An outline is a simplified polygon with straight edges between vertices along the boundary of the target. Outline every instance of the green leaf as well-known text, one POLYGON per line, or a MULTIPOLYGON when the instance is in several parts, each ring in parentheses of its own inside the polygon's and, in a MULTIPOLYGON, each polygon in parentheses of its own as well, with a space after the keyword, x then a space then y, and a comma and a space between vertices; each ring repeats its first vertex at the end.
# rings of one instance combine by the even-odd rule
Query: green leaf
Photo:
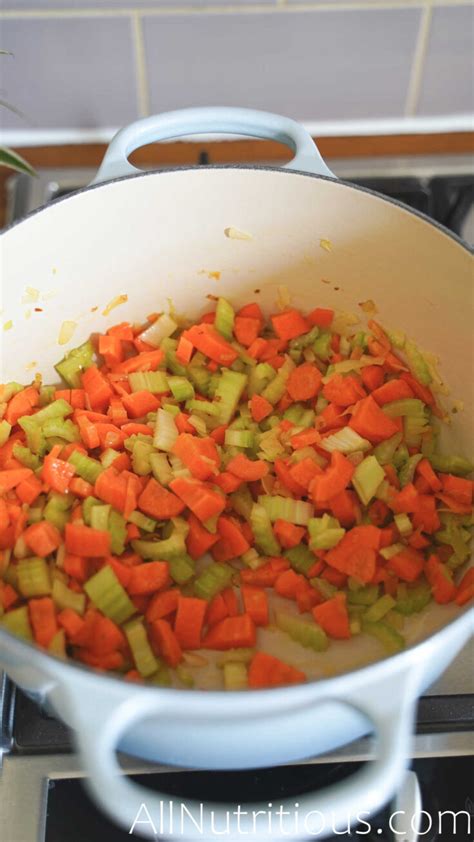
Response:
POLYGON ((0 147, 0 165, 33 176, 37 175, 35 171, 24 158, 10 148, 4 147, 0 147))

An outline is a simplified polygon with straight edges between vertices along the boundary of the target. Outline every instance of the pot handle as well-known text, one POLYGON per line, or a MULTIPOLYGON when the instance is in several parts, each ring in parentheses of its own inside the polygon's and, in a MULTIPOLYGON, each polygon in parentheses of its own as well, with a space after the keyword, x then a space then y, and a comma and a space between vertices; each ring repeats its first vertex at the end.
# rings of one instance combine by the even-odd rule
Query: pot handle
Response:
MULTIPOLYGON (((113 710, 105 708, 102 712, 101 721, 97 721, 97 709, 93 721, 79 706, 75 706, 74 713, 77 741, 83 767, 88 777, 85 781, 92 797, 109 816, 128 831, 155 840, 157 833, 162 842, 179 839, 188 842, 216 837, 214 828, 226 827, 226 815, 234 816, 237 804, 207 803, 203 805, 196 801, 186 800, 186 808, 202 827, 187 819, 183 828, 175 815, 174 827, 170 827, 168 806, 172 797, 136 784, 123 775, 116 757, 117 748, 126 732, 141 720, 159 715, 160 703, 156 693, 142 695, 135 694, 113 710)), ((416 696, 411 685, 414 678, 408 674, 394 677, 385 688, 372 688, 368 699, 367 688, 358 695, 337 700, 353 706, 370 719, 377 734, 377 758, 348 778, 323 790, 273 803, 273 810, 279 810, 280 805, 294 817, 296 801, 300 823, 291 837, 296 842, 315 837, 315 827, 346 828, 349 818, 355 824, 359 817, 369 820, 381 806, 388 802, 401 784, 408 761, 415 713, 416 696), (305 828, 304 819, 310 814, 315 817, 305 828)), ((235 832, 226 833, 225 839, 241 842, 242 837, 268 841, 289 837, 275 820, 272 828, 258 824, 258 833, 253 826, 252 811, 263 810, 265 817, 269 811, 269 804, 241 804, 242 812, 235 832)), ((327 834, 320 832, 317 838, 322 838, 327 834)))
POLYGON ((336 178, 322 158, 311 136, 301 124, 289 118, 268 112, 242 108, 208 107, 183 109, 152 116, 139 120, 120 130, 111 141, 101 165, 92 184, 99 184, 117 178, 142 172, 127 161, 130 154, 138 148, 153 142, 203 133, 218 133, 244 135, 278 141, 290 147, 295 153, 293 159, 284 166, 289 169, 336 178))

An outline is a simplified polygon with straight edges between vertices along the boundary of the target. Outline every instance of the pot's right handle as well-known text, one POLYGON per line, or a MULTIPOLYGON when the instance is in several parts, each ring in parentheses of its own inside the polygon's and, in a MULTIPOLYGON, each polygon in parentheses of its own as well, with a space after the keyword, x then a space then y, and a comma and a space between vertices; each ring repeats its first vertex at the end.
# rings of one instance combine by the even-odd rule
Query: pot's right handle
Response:
POLYGON ((98 184, 117 178, 142 172, 127 161, 130 154, 138 148, 153 142, 203 133, 218 133, 244 135, 277 141, 289 146, 295 153, 293 158, 284 168, 336 178, 322 158, 311 136, 301 124, 289 118, 268 112, 242 108, 210 107, 184 109, 152 116, 140 120, 120 130, 111 141, 101 165, 92 184, 98 184))
MULTIPOLYGON (((136 694, 113 710, 104 709, 101 721, 97 721, 97 709, 94 710, 94 721, 77 705, 74 712, 78 746, 87 778, 86 783, 94 799, 111 818, 128 830, 152 839, 158 830, 160 840, 207 840, 215 837, 213 829, 226 827, 226 816, 231 815, 237 806, 218 803, 205 803, 202 812, 203 828, 197 827, 187 820, 184 833, 177 820, 171 830, 166 819, 166 809, 171 797, 135 784, 123 774, 117 762, 116 751, 124 734, 141 720, 160 715, 160 702, 156 694, 136 694), (164 825, 160 826, 160 818, 165 815, 164 825)), ((358 816, 367 820, 394 795, 401 782, 409 758, 416 703, 412 686, 414 676, 395 674, 385 689, 374 688, 368 700, 367 688, 360 696, 349 696, 343 700, 358 709, 372 721, 377 737, 377 755, 375 760, 364 765, 362 769, 343 781, 317 792, 282 800, 273 805, 275 810, 282 806, 294 817, 296 801, 301 820, 299 830, 290 837, 296 842, 310 838, 314 823, 304 830, 304 817, 311 813, 316 819, 316 827, 342 829, 350 818, 355 825, 358 816)), ((276 823, 270 828, 258 824, 258 833, 253 827, 252 811, 263 810, 265 816, 269 811, 268 804, 243 804, 237 833, 226 834, 226 839, 241 842, 242 837, 268 841, 288 837, 276 823)), ((190 813, 200 821, 201 807, 199 802, 186 800, 185 804, 190 813)), ((167 706, 166 699, 161 696, 163 709, 167 706)), ((319 833, 317 838, 323 838, 327 833, 319 833)))

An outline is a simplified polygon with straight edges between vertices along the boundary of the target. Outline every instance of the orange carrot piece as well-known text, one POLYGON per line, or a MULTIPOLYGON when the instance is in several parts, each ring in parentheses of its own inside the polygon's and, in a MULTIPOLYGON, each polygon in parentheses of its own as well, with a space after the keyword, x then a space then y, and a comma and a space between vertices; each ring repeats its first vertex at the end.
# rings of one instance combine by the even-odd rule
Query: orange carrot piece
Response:
POLYGON ((220 455, 213 439, 209 437, 203 438, 198 438, 187 433, 181 433, 177 438, 172 448, 172 452, 181 459, 194 477, 200 480, 205 480, 217 473, 220 463, 220 455))
POLYGON ((213 325, 207 324, 198 324, 193 326, 183 334, 193 345, 198 350, 206 356, 223 366, 231 366, 239 356, 235 350, 218 332, 213 325))
POLYGON ((398 428, 393 419, 387 416, 379 406, 371 395, 369 395, 357 403, 353 414, 349 422, 349 426, 373 444, 379 443, 392 436, 398 432, 398 428))
POLYGON ((195 561, 205 553, 219 540, 219 535, 210 533, 201 523, 195 515, 190 513, 188 519, 189 530, 186 539, 186 546, 189 554, 195 561))
POLYGON ((312 363, 306 362, 293 369, 289 376, 287 383, 287 390, 289 394, 294 401, 305 401, 314 398, 318 393, 321 387, 322 377, 321 373, 317 367, 312 363))
POLYGON ((182 659, 183 655, 181 647, 177 637, 170 624, 166 619, 159 618, 152 623, 150 629, 152 645, 153 643, 157 651, 158 655, 162 656, 166 663, 173 668, 177 666, 182 659))
POLYGON ((110 532, 98 530, 87 526, 75 523, 67 523, 65 529, 65 540, 67 552, 76 555, 81 555, 89 557, 95 557, 108 556, 110 553, 110 532))
POLYGON ((155 620, 167 617, 176 612, 180 595, 178 588, 173 588, 156 594, 151 598, 146 611, 146 619, 148 623, 152 624, 155 620))
POLYGON ((269 615, 268 598, 264 589, 247 584, 243 584, 241 589, 244 607, 244 611, 251 617, 256 626, 267 626, 269 621, 269 615))
POLYGON ((258 337, 249 347, 247 350, 247 355, 255 359, 259 359, 267 347, 267 340, 263 339, 262 337, 258 337))
POLYGON ((240 576, 243 583, 251 584, 256 586, 265 587, 273 587, 280 574, 284 571, 289 569, 290 565, 287 559, 280 557, 270 558, 270 560, 256 570, 246 569, 242 570, 240 576))
POLYGON ((113 366, 123 361, 124 352, 122 342, 118 336, 107 334, 99 335, 98 350, 100 355, 103 356, 105 361, 108 366, 113 366))
POLYGON ((306 681, 306 677, 305 673, 297 669, 273 656, 263 652, 257 652, 250 663, 248 675, 248 685, 250 689, 261 689, 302 683, 306 681))
POLYGON ((225 497, 208 486, 203 482, 194 478, 177 477, 170 483, 170 487, 175 494, 182 500, 183 504, 189 508, 196 516, 200 521, 205 522, 216 515, 219 515, 225 507, 226 502, 225 497))
POLYGON ((472 503, 473 493, 473 483, 471 480, 448 474, 441 474, 440 479, 443 490, 444 493, 455 499, 459 502, 468 506, 472 503))
POLYGON ((305 533, 304 527, 298 526, 281 519, 277 519, 273 525, 273 529, 275 536, 283 548, 289 549, 301 544, 305 533))
POLYGON ((164 353, 159 349, 148 351, 143 351, 112 367, 112 371, 115 373, 127 374, 135 372, 143 372, 156 370, 164 358, 164 353))
POLYGON ((310 325, 319 327, 324 328, 330 327, 332 323, 334 316, 334 310, 325 308, 316 308, 308 314, 307 319, 310 325))
POLYGON ((141 390, 128 395, 124 395, 122 399, 123 404, 130 418, 136 418, 145 417, 149 412, 153 412, 160 407, 160 399, 146 390, 141 390))
POLYGON ((305 588, 307 584, 305 577, 300 574, 298 574, 292 569, 283 571, 279 574, 275 582, 274 587, 275 591, 281 596, 291 599, 295 599, 298 591, 305 588))
POLYGON ((250 545, 242 531, 242 527, 240 523, 229 517, 223 516, 219 516, 217 524, 217 531, 220 539, 212 546, 211 553, 215 561, 224 562, 240 556, 250 549, 250 545))
POLYGON ((4 416, 6 421, 13 426, 17 423, 18 419, 23 416, 32 414, 34 408, 38 406, 39 402, 39 394, 37 389, 33 387, 28 387, 19 392, 9 400, 4 416))
POLYGON ((228 609, 222 593, 217 593, 209 603, 205 618, 205 626, 211 627, 229 615, 228 609))
POLYGON ((372 396, 380 407, 388 403, 396 400, 414 397, 414 393, 411 387, 405 380, 399 379, 392 379, 373 391, 372 396))
POLYGON ((299 485, 308 490, 313 482, 314 478, 323 474, 322 468, 310 457, 306 457, 306 458, 292 465, 290 469, 290 473, 294 481, 299 485))
POLYGON ((42 480, 52 489, 60 493, 65 493, 68 489, 72 478, 76 472, 76 468, 70 463, 61 459, 57 458, 57 454, 60 450, 59 446, 53 448, 51 452, 44 458, 41 474, 42 480))
POLYGON ((429 489, 435 492, 442 490, 442 479, 440 480, 434 471, 428 459, 425 458, 420 461, 416 467, 416 473, 425 480, 429 487, 429 489))
POLYGON ((260 321, 251 317, 242 316, 236 315, 234 321, 233 332, 238 342, 245 347, 250 347, 252 344, 258 337, 260 331, 261 325, 260 321))
POLYGON ((320 433, 314 428, 308 428, 292 436, 290 440, 291 446, 294 450, 301 449, 319 443, 321 439, 320 433))
POLYGON ((201 647, 201 634, 208 603, 205 600, 194 597, 184 597, 180 593, 174 627, 174 631, 181 648, 187 650, 197 649, 201 647))
POLYGON ((474 568, 470 568, 464 575, 459 583, 457 595, 455 600, 457 604, 461 606, 465 604, 474 597, 474 568))
POLYGON ((426 562, 424 566, 425 575, 432 589, 432 594, 435 601, 439 604, 445 604, 451 602, 456 599, 457 593, 457 589, 452 577, 451 571, 444 565, 440 561, 436 555, 432 554, 426 562))
POLYGON ((169 491, 158 483, 154 478, 150 478, 144 490, 138 498, 138 507, 146 514, 158 520, 163 520, 176 517, 182 513, 185 507, 184 503, 173 493, 169 491))
POLYGON ((347 407, 366 397, 366 392, 357 376, 349 374, 345 376, 338 374, 333 374, 330 379, 323 387, 322 393, 327 400, 340 406, 347 407))
POLYGON ((256 626, 249 614, 243 614, 239 616, 228 617, 215 624, 207 633, 202 641, 202 648, 222 650, 244 647, 254 647, 256 643, 256 626))
POLYGON ((102 411, 108 406, 110 399, 113 395, 113 391, 106 378, 94 364, 82 373, 81 379, 83 388, 88 398, 92 410, 102 411))
POLYGON ((131 568, 130 576, 127 588, 129 595, 139 595, 150 594, 163 589, 169 585, 171 581, 169 573, 169 566, 167 561, 151 561, 146 563, 137 565, 131 568))
POLYGON ((424 562, 423 555, 417 550, 411 547, 407 547, 390 558, 387 564, 387 568, 391 570, 399 579, 408 582, 416 581, 423 571, 424 562))
POLYGON ((226 470, 233 474, 240 479, 248 482, 261 479, 268 474, 268 464, 261 460, 250 460, 244 453, 239 453, 228 462, 226 470))
POLYGON ((279 481, 287 490, 291 492, 292 496, 299 498, 306 494, 306 489, 294 480, 289 467, 285 460, 279 458, 274 461, 274 469, 279 481))
POLYGON ((354 577, 365 583, 370 582, 375 572, 376 562, 376 553, 380 546, 380 531, 377 527, 368 525, 354 527, 346 533, 338 544, 326 554, 327 563, 341 572, 354 577))
POLYGON ((176 349, 176 358, 181 364, 186 366, 191 360, 194 348, 192 342, 188 339, 183 336, 181 336, 178 342, 178 345, 176 349))
POLYGON ((355 493, 346 489, 344 489, 328 499, 328 505, 334 517, 338 519, 341 525, 345 528, 351 527, 356 523, 360 509, 357 497, 355 493))
POLYGON ((399 377, 408 384, 416 397, 423 401, 426 405, 433 406, 435 403, 435 399, 430 389, 422 384, 407 371, 403 371, 399 377))
POLYGON ((63 561, 63 570, 71 577, 82 583, 88 579, 90 574, 89 565, 89 560, 81 556, 66 554, 63 561))
POLYGON ((0 494, 9 491, 17 486, 24 481, 29 479, 33 475, 33 471, 28 468, 15 468, 0 471, 0 494))
POLYGON ((331 460, 330 467, 326 469, 324 473, 316 476, 313 480, 310 487, 310 491, 316 504, 319 504, 332 498, 346 488, 351 479, 355 469, 353 464, 341 453, 337 451, 333 451, 331 455, 331 460))
POLYGON ((288 341, 301 335, 308 332, 310 326, 308 322, 297 309, 288 309, 285 312, 271 316, 272 325, 278 337, 283 340, 288 341))
POLYGON ((42 598, 30 599, 28 604, 29 616, 35 640, 37 644, 43 647, 47 647, 56 633, 58 629, 55 606, 51 597, 44 597, 42 598))
POLYGON ((6 612, 19 600, 19 596, 13 587, 9 584, 5 583, 0 580, 0 604, 6 612))
POLYGON ((53 524, 46 520, 40 522, 31 524, 23 533, 23 537, 27 545, 33 552, 37 556, 44 558, 58 548, 62 541, 60 532, 53 524))
POLYGON ((382 366, 372 365, 363 367, 360 373, 363 384, 368 391, 372 392, 383 384, 385 373, 382 366))
POLYGON ((16 493, 21 502, 31 505, 41 493, 43 489, 43 486, 41 482, 37 477, 33 475, 16 486, 16 493))
POLYGON ((263 314, 261 308, 257 302, 250 302, 238 310, 236 315, 239 317, 251 318, 256 319, 259 323, 262 328, 264 321, 263 314))
POLYGON ((312 613, 315 620, 330 637, 337 639, 349 639, 351 635, 348 612, 346 602, 346 593, 337 593, 334 597, 314 607, 312 613))

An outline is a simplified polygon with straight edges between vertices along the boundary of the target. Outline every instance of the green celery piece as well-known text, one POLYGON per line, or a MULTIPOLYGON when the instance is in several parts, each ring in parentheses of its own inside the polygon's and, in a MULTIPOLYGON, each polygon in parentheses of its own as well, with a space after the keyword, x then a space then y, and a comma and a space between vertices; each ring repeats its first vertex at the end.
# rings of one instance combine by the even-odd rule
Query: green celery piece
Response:
POLYGON ((132 464, 133 472, 141 476, 145 476, 151 473, 152 469, 150 459, 151 454, 156 452, 152 443, 147 443, 143 441, 137 440, 133 443, 132 458, 132 464))
POLYGON ((42 426, 42 432, 46 438, 54 437, 62 439, 68 442, 80 441, 80 432, 78 427, 70 420, 66 420, 59 418, 52 418, 45 421, 42 426))
POLYGON ((253 359, 254 358, 248 356, 247 349, 236 341, 234 340, 229 343, 238 354, 239 358, 231 367, 235 370, 244 371, 246 367, 254 368, 257 364, 257 360, 253 359), (234 368, 237 362, 239 364, 239 368, 234 368))
POLYGON ((90 515, 90 524, 92 528, 102 531, 106 531, 108 527, 109 517, 111 510, 111 504, 100 504, 92 507, 90 515))
POLYGON ((0 420, 0 447, 4 445, 8 439, 11 433, 12 425, 7 422, 6 419, 0 420))
POLYGON ((379 622, 396 604, 396 600, 387 593, 379 598, 376 602, 371 605, 365 613, 363 618, 365 622, 379 622))
POLYGON ((22 606, 22 607, 8 611, 0 619, 0 625, 9 632, 27 641, 33 641, 33 635, 29 621, 28 606, 22 606))
POLYGON ((48 565, 44 558, 30 557, 19 561, 17 566, 18 580, 18 585, 20 592, 25 598, 44 596, 51 594, 51 583, 48 565))
POLYGON ((280 546, 273 532, 270 518, 264 506, 254 502, 250 516, 250 523, 257 547, 266 555, 273 556, 278 556, 280 553, 280 546))
POLYGON ((191 688, 195 685, 195 680, 190 670, 180 664, 176 668, 176 675, 179 680, 186 687, 191 688))
POLYGON ((338 591, 337 587, 332 584, 324 579, 318 577, 314 577, 309 580, 311 585, 315 588, 325 600, 330 599, 338 591))
POLYGON ((296 525, 301 525, 306 526, 314 513, 314 506, 310 503, 278 495, 260 495, 257 502, 264 507, 267 512, 269 517, 272 522, 282 519, 296 525))
POLYGON ((221 424, 229 424, 237 408, 244 390, 247 384, 248 378, 246 374, 232 371, 226 368, 221 375, 217 389, 214 397, 214 401, 219 407, 219 420, 221 424))
POLYGON ((55 386, 50 385, 48 386, 40 386, 39 397, 40 406, 43 407, 53 402, 56 389, 55 386))
POLYGON ((174 374, 180 376, 187 376, 187 370, 176 358, 176 352, 178 341, 170 338, 167 338, 162 340, 160 347, 165 354, 165 358, 166 368, 170 370, 174 374))
POLYGON ((408 461, 409 457, 409 452, 407 446, 403 443, 398 447, 393 456, 392 460, 394 467, 398 470, 408 461))
POLYGON ((404 346, 404 352, 406 356, 410 370, 416 379, 425 386, 429 386, 432 381, 432 377, 427 364, 422 354, 418 349, 414 342, 407 340, 404 346))
POLYGON ((66 657, 66 638, 64 629, 59 629, 53 636, 48 646, 48 652, 59 657, 66 657))
POLYGON ((232 447, 240 447, 245 449, 253 447, 254 443, 254 433, 250 430, 243 430, 227 429, 225 432, 225 445, 232 447))
POLYGON ((147 683, 159 686, 164 686, 166 687, 171 686, 171 673, 167 665, 162 662, 157 658, 158 668, 155 673, 147 677, 147 683))
POLYGON ((428 421, 426 415, 414 417, 410 416, 406 416, 403 421, 404 437, 407 447, 415 447, 419 448, 421 445, 421 439, 427 427, 428 421))
POLYGON ((399 587, 397 593, 396 603, 394 607, 397 612, 405 616, 420 612, 428 605, 431 600, 431 587, 426 583, 422 582, 407 586, 403 590, 399 587))
MULTIPOLYGON (((163 403, 163 407, 162 408, 168 412, 174 419, 179 413, 180 415, 180 408, 178 405, 167 402, 168 403, 163 403)), ((155 417, 155 423, 156 421, 156 415, 155 417)))
POLYGON ((114 571, 110 565, 105 565, 101 570, 89 579, 84 585, 84 589, 91 600, 94 604, 103 614, 119 624, 123 623, 136 613, 136 609, 118 579, 114 571))
POLYGON ((310 331, 296 338, 291 340, 289 344, 290 349, 297 350, 301 350, 310 346, 316 341, 319 335, 319 328, 315 325, 310 331))
POLYGON ((303 354, 302 350, 289 348, 288 351, 289 356, 296 365, 300 364, 303 358, 303 354))
POLYGON ((183 554, 182 556, 174 558, 168 561, 169 567, 169 572, 172 579, 179 585, 183 585, 192 579, 195 574, 195 566, 193 561, 188 554, 183 554))
POLYGON ((435 453, 428 457, 431 464, 434 469, 441 472, 454 474, 460 476, 466 476, 474 470, 474 464, 462 456, 438 454, 435 453))
POLYGON ((218 593, 226 588, 231 584, 234 571, 229 565, 222 563, 208 565, 196 579, 194 585, 194 592, 198 597, 209 601, 218 593))
POLYGON ((33 416, 23 416, 18 421, 18 423, 25 433, 28 447, 33 453, 39 456, 44 456, 47 450, 47 446, 46 439, 39 425, 35 421, 33 416))
POLYGON ((150 518, 141 512, 136 510, 129 515, 128 521, 134 524, 139 528, 147 532, 154 532, 157 527, 157 521, 150 518))
POLYGON ((409 483, 411 483, 413 480, 417 464, 423 459, 423 454, 414 454, 402 465, 399 471, 399 475, 400 485, 403 487, 409 483))
POLYGON ((246 665, 241 662, 228 662, 223 666, 224 680, 224 686, 226 691, 234 691, 243 690, 248 687, 248 677, 246 665))
POLYGON ((247 520, 249 520, 254 502, 250 491, 247 484, 242 484, 236 491, 230 494, 230 500, 232 504, 232 507, 236 512, 247 520))
MULTIPOLYGON (((126 522, 123 516, 119 512, 112 508, 109 515, 108 522, 108 530, 111 536, 111 550, 113 554, 120 555, 124 552, 127 536, 126 522)), ((91 510, 94 514, 95 509, 91 510)))
POLYGON ((168 383, 174 398, 180 402, 193 399, 195 395, 195 391, 193 385, 187 378, 175 375, 168 377, 168 383))
POLYGON ((306 574, 315 563, 316 559, 314 555, 308 547, 304 544, 301 544, 286 551, 284 555, 289 561, 293 569, 299 573, 306 574))
POLYGON ((251 370, 249 375, 248 392, 250 397, 256 394, 261 394, 266 387, 276 376, 277 372, 269 363, 259 363, 251 370))
POLYGON ((56 371, 71 388, 81 388, 81 373, 92 364, 94 359, 94 349, 92 343, 88 340, 80 346, 72 350, 66 355, 62 361, 55 366, 56 371))
POLYGON ((459 519, 454 515, 449 516, 449 514, 443 518, 443 529, 437 531, 434 536, 437 543, 449 544, 453 549, 454 553, 458 563, 454 566, 458 566, 469 558, 470 553, 469 546, 470 535, 468 531, 463 529, 459 519))
POLYGON ((320 359, 324 361, 328 359, 332 352, 331 346, 332 334, 328 332, 322 331, 312 346, 313 351, 320 359))
POLYGON ((312 550, 330 549, 337 545, 344 535, 346 531, 340 525, 339 521, 335 518, 331 517, 326 513, 321 518, 311 518, 308 523, 309 537, 310 535, 309 545, 312 550))
POLYGON ((132 541, 132 548, 143 558, 151 560, 161 560, 170 561, 186 555, 186 546, 184 536, 174 531, 171 536, 163 540, 155 541, 140 539, 132 541))
POLYGON ((215 417, 219 416, 220 411, 219 406, 209 401, 203 401, 195 399, 189 399, 186 404, 186 410, 193 412, 203 413, 205 415, 215 417))
POLYGON ((286 390, 286 384, 290 374, 295 367, 295 363, 288 356, 281 367, 278 371, 276 376, 265 388, 260 394, 274 406, 281 398, 286 390))
POLYGON ((169 391, 168 379, 166 373, 161 371, 150 371, 148 372, 134 372, 128 375, 128 379, 132 392, 134 392, 146 390, 153 394, 162 394, 169 391))
POLYGON ((217 304, 214 324, 217 331, 229 341, 233 339, 233 330, 235 314, 232 306, 227 299, 220 297, 218 300, 217 304))
POLYGON ((149 457, 150 464, 154 478, 163 485, 166 486, 170 483, 173 478, 173 473, 165 453, 160 453, 152 452, 149 457))
POLYGON ((420 400, 416 398, 405 398, 386 403, 382 408, 385 414, 392 418, 404 416, 416 417, 424 415, 425 404, 420 400))
POLYGON ((58 399, 49 404, 41 409, 32 416, 28 416, 36 425, 41 426, 47 421, 54 419, 59 419, 64 418, 73 412, 72 406, 66 401, 62 399, 58 399))
POLYGON ((314 411, 310 409, 306 409, 302 416, 298 425, 304 428, 312 427, 315 419, 315 415, 314 411))
POLYGON ((197 392, 208 397, 211 397, 210 390, 211 379, 211 374, 205 367, 189 365, 189 367, 184 372, 191 382, 197 392))
POLYGON ((104 469, 104 466, 99 461, 84 454, 77 450, 75 450, 68 456, 68 461, 75 466, 77 474, 83 479, 92 484, 94 484, 97 479, 104 469))
POLYGON ((5 403, 9 401, 13 396, 17 394, 25 388, 24 386, 14 381, 10 382, 0 386, 0 403, 5 403))
POLYGON ((84 593, 77 593, 66 586, 63 581, 56 577, 53 582, 52 593, 52 597, 56 607, 59 611, 70 608, 82 616, 85 612, 86 600, 84 593))
POLYGON ((134 659, 136 668, 141 675, 146 678, 152 675, 157 671, 158 663, 151 648, 143 622, 139 619, 135 619, 125 624, 123 628, 134 659))
POLYGON ((83 501, 82 506, 83 518, 86 525, 91 526, 91 516, 92 508, 98 505, 102 505, 102 501, 97 498, 92 496, 86 497, 83 501))
POLYGON ((228 650, 221 652, 216 659, 216 664, 219 668, 223 668, 228 663, 242 663, 246 664, 250 663, 256 652, 256 650, 252 648, 233 648, 228 650))
POLYGON ((70 495, 61 494, 52 492, 49 496, 43 512, 44 518, 62 531, 69 519, 69 512, 72 506, 73 501, 70 495))
POLYGON ((404 537, 410 535, 413 530, 413 527, 410 519, 406 513, 402 513, 394 515, 394 522, 397 529, 401 536, 404 537))
POLYGON ((387 654, 395 654, 401 651, 405 648, 405 640, 395 629, 388 624, 381 621, 374 623, 368 622, 362 619, 362 631, 377 639, 383 646, 387 654))
POLYGON ((353 349, 357 347, 361 347, 364 351, 367 347, 367 335, 364 331, 360 331, 353 336, 351 343, 351 348, 353 349))
POLYGON ((378 585, 367 585, 369 586, 362 587, 354 591, 349 590, 347 594, 347 599, 349 604, 358 605, 364 605, 369 606, 375 603, 379 597, 379 589, 378 585))
POLYGON ((368 505, 371 500, 374 496, 379 486, 385 477, 384 471, 378 462, 375 456, 369 455, 357 466, 352 477, 352 483, 361 501, 364 505, 368 505))
POLYGON ((15 443, 12 452, 13 456, 24 465, 24 466, 33 470, 37 470, 41 464, 39 456, 31 451, 30 448, 24 446, 18 443, 15 443))
POLYGON ((300 403, 294 403, 283 413, 283 418, 290 421, 294 424, 299 426, 300 419, 305 411, 304 405, 300 403))
POLYGON ((406 336, 404 332, 400 330, 391 330, 387 328, 384 328, 385 332, 389 338, 390 342, 395 348, 401 349, 405 348, 406 336))
POLYGON ((298 642, 305 647, 310 648, 317 652, 325 651, 328 647, 329 643, 327 636, 321 627, 313 622, 305 620, 283 612, 276 612, 276 624, 278 628, 285 632, 294 640, 298 642))

